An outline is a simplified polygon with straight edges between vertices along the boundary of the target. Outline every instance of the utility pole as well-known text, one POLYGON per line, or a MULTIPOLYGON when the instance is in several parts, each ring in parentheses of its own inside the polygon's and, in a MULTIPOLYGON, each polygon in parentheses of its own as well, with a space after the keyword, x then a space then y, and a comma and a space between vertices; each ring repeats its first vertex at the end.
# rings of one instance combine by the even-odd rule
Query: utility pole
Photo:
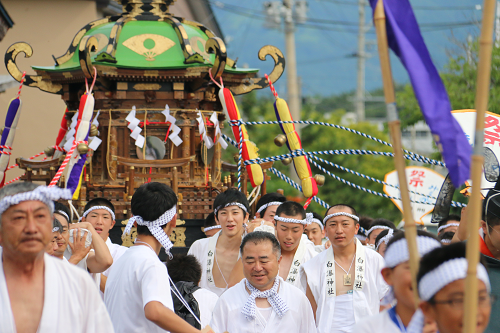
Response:
POLYGON ((365 34, 366 30, 365 25, 365 0, 358 0, 359 9, 359 27, 358 38, 357 71, 357 85, 355 101, 355 108, 358 122, 361 122, 365 120, 365 63, 366 59, 365 48, 365 34))

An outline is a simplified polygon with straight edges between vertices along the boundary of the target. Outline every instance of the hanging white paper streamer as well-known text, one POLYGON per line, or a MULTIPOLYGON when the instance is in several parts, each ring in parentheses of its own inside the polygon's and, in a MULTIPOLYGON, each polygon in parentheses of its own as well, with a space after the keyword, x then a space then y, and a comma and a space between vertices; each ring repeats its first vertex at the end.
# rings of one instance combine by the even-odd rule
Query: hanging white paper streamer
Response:
POLYGON ((139 148, 143 148, 145 140, 145 138, 141 135, 142 129, 138 126, 140 122, 141 121, 136 118, 136 107, 134 106, 133 105, 132 109, 126 118, 126 119, 129 123, 127 127, 133 132, 129 135, 135 140, 135 145, 139 147, 139 148))
POLYGON ((217 139, 217 142, 220 143, 221 147, 224 149, 226 149, 228 145, 222 137, 222 133, 221 132, 219 123, 218 119, 217 114, 215 111, 210 118, 210 121, 214 124, 215 130, 215 139, 217 139))
POLYGON ((205 127, 202 113, 199 110, 198 112, 198 116, 196 119, 198 122, 198 124, 200 136, 202 136, 202 140, 204 141, 207 148, 208 149, 210 149, 213 145, 214 144, 212 140, 207 134, 205 127))
POLYGON ((175 145, 175 146, 179 146, 183 141, 179 136, 179 134, 181 130, 181 128, 176 125, 175 126, 176 120, 174 116, 170 115, 170 110, 168 104, 167 104, 164 111, 162 111, 162 114, 164 114, 166 119, 165 118, 165 122, 170 122, 171 124, 171 135, 170 133, 169 138, 175 145))
MULTIPOLYGON (((91 136, 93 137, 89 137, 89 149, 93 150, 94 152, 99 147, 102 142, 102 140, 96 136, 91 136)), ((99 127, 99 123, 97 119, 100 113, 100 110, 98 110, 98 111, 92 122, 92 125, 95 125, 97 129, 99 127)))

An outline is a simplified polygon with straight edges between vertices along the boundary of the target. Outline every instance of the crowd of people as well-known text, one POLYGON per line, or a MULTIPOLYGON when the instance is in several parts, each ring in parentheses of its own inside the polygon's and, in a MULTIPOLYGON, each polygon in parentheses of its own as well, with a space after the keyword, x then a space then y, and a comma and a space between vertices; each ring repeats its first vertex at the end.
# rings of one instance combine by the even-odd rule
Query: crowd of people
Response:
MULTIPOLYGON (((2 187, 0 193, 0 332, 164 332, 185 333, 202 331, 215 333, 300 332, 340 333, 347 332, 421 332, 462 333, 465 281, 467 271, 465 252, 467 211, 463 208, 461 216, 451 215, 439 223, 436 234, 418 229, 417 242, 420 265, 417 277, 418 307, 415 302, 405 232, 386 219, 361 216, 354 207, 340 203, 332 204, 323 216, 305 211, 302 205, 276 193, 264 194, 257 203, 255 216, 251 217, 249 203, 244 194, 234 189, 229 189, 215 197, 212 213, 207 216, 204 227, 206 238, 195 241, 187 254, 170 254, 173 245, 169 238, 177 222, 177 197, 171 188, 161 183, 147 183, 137 189, 131 200, 132 215, 124 231, 127 236, 136 225, 138 234, 130 249, 111 242, 109 234, 116 221, 114 205, 107 199, 99 198, 88 201, 80 221, 73 221, 69 210, 61 201, 72 199, 68 190, 20 182, 2 187), (165 264, 158 256, 162 246, 169 257, 165 264)), ((500 326, 495 317, 500 311, 494 302, 500 279, 500 197, 492 189, 484 201, 483 218, 478 235, 483 256, 477 268, 478 290, 477 332, 499 332, 500 326)))

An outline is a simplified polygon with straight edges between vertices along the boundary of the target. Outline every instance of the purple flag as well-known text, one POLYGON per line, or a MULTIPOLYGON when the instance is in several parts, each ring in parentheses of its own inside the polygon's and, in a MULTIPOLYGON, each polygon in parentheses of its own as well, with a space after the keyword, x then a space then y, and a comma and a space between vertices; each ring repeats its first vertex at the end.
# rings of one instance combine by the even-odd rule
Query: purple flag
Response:
MULTIPOLYGON (((411 6, 408 0, 383 0, 386 18, 387 37, 389 46, 399 58, 408 72, 413 89, 426 122, 429 126, 436 144, 440 150, 448 169, 452 182, 457 188, 469 178, 470 172, 470 162, 471 148, 463 131, 451 113, 451 105, 446 90, 437 70, 432 61, 423 39, 411 6)), ((374 12, 378 0, 370 0, 371 6, 374 12)))

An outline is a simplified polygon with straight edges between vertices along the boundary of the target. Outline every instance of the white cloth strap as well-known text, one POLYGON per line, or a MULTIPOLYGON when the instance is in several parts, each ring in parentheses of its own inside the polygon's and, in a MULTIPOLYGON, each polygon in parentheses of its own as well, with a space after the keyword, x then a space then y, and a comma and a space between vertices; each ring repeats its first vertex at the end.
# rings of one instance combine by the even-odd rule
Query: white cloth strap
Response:
POLYGON ((441 239, 441 244, 446 245, 452 244, 451 243, 451 239, 441 239))
POLYGON ((314 218, 310 221, 316 223, 320 226, 321 230, 325 230, 324 229, 323 223, 318 219, 314 218))
MULTIPOLYGON (((386 263, 386 268, 393 268, 400 264, 405 262, 409 260, 409 255, 407 242, 405 237, 398 240, 393 243, 386 249, 384 258, 386 263)), ((433 238, 425 236, 417 236, 417 246, 420 257, 437 248, 441 246, 440 242, 433 238)))
POLYGON ((170 222, 177 213, 177 208, 175 204, 173 207, 168 210, 157 219, 153 221, 144 221, 141 216, 133 216, 129 219, 125 229, 123 235, 129 234, 135 221, 139 226, 147 226, 152 235, 153 235, 164 248, 166 253, 171 257, 170 249, 174 246, 173 245, 168 236, 161 227, 170 222))
POLYGON ((69 217, 64 211, 60 210, 55 210, 57 211, 53 212, 61 215, 63 216, 68 220, 66 221, 70 222, 70 218, 69 217))
POLYGON ((51 214, 54 212, 54 205, 53 201, 61 199, 66 199, 68 200, 72 198, 71 190, 67 189, 64 189, 56 187, 39 186, 32 191, 25 192, 16 194, 11 196, 7 196, 0 200, 0 216, 11 206, 16 205, 22 202, 27 201, 41 201, 49 207, 51 214))
POLYGON ((326 226, 326 223, 330 218, 338 216, 346 216, 351 218, 358 222, 359 222, 359 217, 355 215, 345 212, 339 212, 331 214, 327 215, 323 220, 323 222, 326 226))
POLYGON ((393 229, 390 229, 387 234, 388 235, 383 236, 381 240, 379 242, 376 247, 377 252, 379 248, 382 243, 385 243, 387 245, 390 239, 393 237, 394 231, 393 229))
POLYGON ((310 225, 308 224, 312 223, 313 215, 312 213, 306 213, 306 218, 302 220, 295 219, 291 218, 286 218, 278 216, 276 216, 273 218, 277 221, 288 223, 296 223, 306 225, 310 225))
POLYGON ((377 225, 372 227, 366 232, 366 235, 368 238, 372 231, 373 231, 377 229, 381 229, 386 230, 393 229, 390 227, 381 225, 377 225))
POLYGON ((260 213, 264 210, 270 206, 276 205, 278 206, 282 204, 284 202, 274 201, 272 202, 270 202, 261 206, 257 211, 259 213, 260 213))
POLYGON ((90 213, 95 210, 102 209, 108 211, 112 217, 113 220, 115 220, 115 215, 114 213, 109 207, 105 206, 93 206, 86 210, 82 215, 82 217, 85 217, 90 213))
POLYGON ((230 202, 232 203, 228 203, 225 205, 224 206, 222 205, 219 206, 214 209, 214 215, 217 216, 217 212, 221 209, 226 208, 232 206, 237 206, 242 209, 245 213, 248 213, 248 211, 246 207, 242 204, 238 202, 230 202))
POLYGON ((52 232, 59 232, 59 227, 54 227, 52 230, 52 232))
POLYGON ((443 230, 449 227, 453 227, 453 226, 457 227, 461 224, 459 223, 450 223, 448 224, 447 224, 440 226, 437 230, 438 235, 442 230, 443 230))
POLYGON ((205 232, 216 229, 221 229, 221 225, 213 225, 215 226, 206 227, 203 229, 204 231, 205 232))
POLYGON ((242 314, 249 320, 255 319, 256 315, 256 305, 255 298, 266 298, 278 316, 281 318, 284 316, 289 309, 286 303, 278 294, 278 287, 283 281, 282 277, 277 276, 271 289, 265 291, 261 291, 257 289, 253 286, 245 279, 245 284, 248 289, 251 293, 249 297, 245 303, 242 310, 242 314))

